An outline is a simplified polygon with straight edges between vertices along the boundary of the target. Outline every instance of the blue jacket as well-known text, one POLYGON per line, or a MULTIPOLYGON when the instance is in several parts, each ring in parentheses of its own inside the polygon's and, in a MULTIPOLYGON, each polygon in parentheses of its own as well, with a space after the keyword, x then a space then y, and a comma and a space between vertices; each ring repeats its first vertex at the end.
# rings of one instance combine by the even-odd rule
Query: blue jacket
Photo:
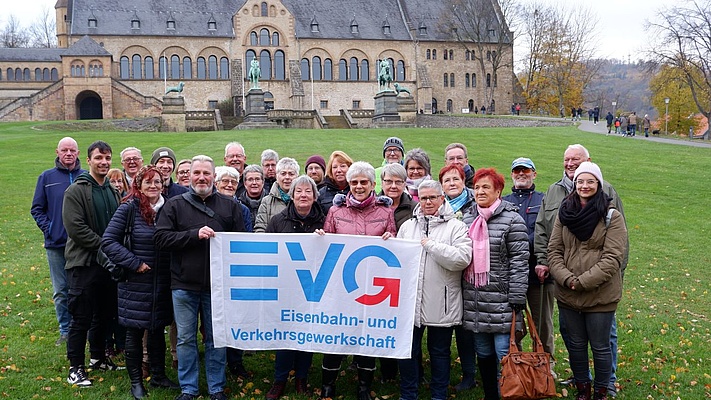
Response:
POLYGON ((188 188, 177 184, 170 179, 170 183, 169 184, 164 190, 164 194, 168 199, 182 194, 188 192, 189 190, 188 188))
MULTIPOLYGON (((513 188, 512 193, 502 198, 502 199, 511 203, 518 207, 518 213, 523 218, 528 230, 528 238, 530 255, 529 260, 529 285, 539 285, 540 281, 535 272, 535 267, 538 263, 534 251, 535 223, 544 197, 543 193, 535 190, 535 184, 530 189, 519 189, 513 188)), ((544 281, 547 283, 552 283, 552 279, 550 276, 544 281)))
POLYGON ((81 173, 87 172, 80 167, 80 162, 78 158, 72 170, 68 169, 61 163, 58 157, 55 160, 55 168, 50 169, 43 172, 39 175, 30 212, 40 230, 43 232, 45 240, 44 244, 45 248, 63 248, 66 244, 67 238, 67 234, 62 221, 63 196, 65 191, 81 173))
POLYGON ((119 206, 114 214, 102 237, 102 249, 111 261, 128 270, 128 281, 118 283, 118 316, 120 325, 131 328, 155 330, 160 329, 170 324, 172 320, 172 305, 170 285, 170 253, 157 251, 153 238, 155 230, 155 224, 149 225, 140 214, 137 200, 133 199, 119 206), (124 245, 124 237, 129 208, 134 208, 133 232, 131 238, 131 252, 124 245), (135 271, 145 262, 152 270, 140 274, 135 271))

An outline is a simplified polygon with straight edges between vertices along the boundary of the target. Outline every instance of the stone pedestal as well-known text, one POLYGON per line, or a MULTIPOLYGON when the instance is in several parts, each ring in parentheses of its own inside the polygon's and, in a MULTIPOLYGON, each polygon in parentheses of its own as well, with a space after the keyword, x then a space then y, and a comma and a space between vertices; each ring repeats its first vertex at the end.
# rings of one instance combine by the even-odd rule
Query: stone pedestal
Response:
POLYGON ((173 97, 163 96, 163 108, 161 114, 161 131, 172 132, 186 132, 186 123, 185 102, 183 97, 173 97))
POLYGON ((403 94, 397 97, 397 109, 402 121, 405 121, 414 123, 416 118, 417 110, 415 99, 410 95, 403 94))
POLYGON ((376 94, 374 98, 375 102, 375 110, 373 118, 373 123, 397 121, 400 121, 400 116, 398 115, 397 94, 393 91, 384 91, 376 94))
POLYGON ((278 129, 283 127, 275 123, 268 120, 266 111, 265 110, 264 93, 261 89, 257 88, 255 89, 250 89, 246 96, 245 113, 244 122, 238 125, 235 129, 278 129))

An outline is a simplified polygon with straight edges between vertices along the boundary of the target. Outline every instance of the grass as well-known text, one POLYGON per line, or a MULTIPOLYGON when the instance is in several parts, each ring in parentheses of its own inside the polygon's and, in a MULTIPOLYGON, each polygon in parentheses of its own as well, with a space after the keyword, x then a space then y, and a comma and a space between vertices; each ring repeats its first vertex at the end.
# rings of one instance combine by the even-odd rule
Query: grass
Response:
MULTIPOLYGON (((623 298, 618 310, 620 399, 711 399, 711 331, 708 267, 711 263, 708 215, 708 184, 711 180, 711 150, 585 133, 571 127, 552 128, 462 129, 228 131, 193 133, 75 132, 54 129, 51 123, 0 123, 0 295, 0 397, 22 399, 129 398, 126 371, 92 373, 94 387, 81 389, 66 384, 67 366, 65 348, 53 346, 58 335, 41 233, 28 213, 38 173, 53 166, 54 149, 61 136, 70 135, 79 141, 82 163, 86 158, 85 149, 94 140, 103 139, 112 145, 117 160, 119 151, 128 146, 138 146, 147 161, 153 148, 169 145, 180 159, 203 153, 221 161, 226 142, 237 140, 245 145, 249 163, 258 161, 261 150, 270 147, 283 156, 291 156, 303 163, 307 157, 318 152, 326 157, 335 149, 343 149, 355 159, 380 164, 383 140, 395 134, 403 139, 407 148, 422 147, 430 154, 435 172, 443 165, 443 149, 449 142, 464 142, 469 148, 470 161, 477 167, 492 166, 506 172, 515 157, 530 156, 538 168, 537 187, 542 190, 562 176, 562 153, 569 143, 583 143, 601 166, 605 179, 612 182, 623 199, 631 243, 630 262, 626 272, 623 298)), ((263 398, 273 378, 273 352, 260 352, 244 359, 249 370, 255 371, 255 379, 244 383, 227 376, 230 393, 237 398, 263 398)), ((559 376, 569 375, 564 347, 558 335, 556 339, 559 376)), ((354 384, 350 371, 337 385, 344 398, 354 398, 354 384)), ((398 386, 375 384, 373 388, 381 399, 398 398, 398 386)), ((315 357, 310 380, 313 387, 320 385, 320 356, 315 357)), ((151 389, 151 399, 171 399, 177 393, 151 389)), ((481 389, 455 395, 462 399, 481 399, 481 389)), ((454 361, 453 378, 459 375, 459 364, 454 361)), ((573 391, 560 390, 560 396, 570 398, 573 391)), ((504 193, 511 189, 508 181, 504 193)))

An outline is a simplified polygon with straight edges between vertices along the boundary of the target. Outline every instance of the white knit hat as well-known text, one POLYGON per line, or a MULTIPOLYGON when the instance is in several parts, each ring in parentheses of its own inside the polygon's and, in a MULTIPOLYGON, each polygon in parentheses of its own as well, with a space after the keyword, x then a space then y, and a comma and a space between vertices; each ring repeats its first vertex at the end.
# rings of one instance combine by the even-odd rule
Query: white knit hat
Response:
POLYGON ((575 171, 573 181, 575 182, 580 174, 585 173, 589 173, 599 180, 601 186, 603 182, 603 176, 601 171, 598 165, 592 162, 586 161, 581 163, 575 171))

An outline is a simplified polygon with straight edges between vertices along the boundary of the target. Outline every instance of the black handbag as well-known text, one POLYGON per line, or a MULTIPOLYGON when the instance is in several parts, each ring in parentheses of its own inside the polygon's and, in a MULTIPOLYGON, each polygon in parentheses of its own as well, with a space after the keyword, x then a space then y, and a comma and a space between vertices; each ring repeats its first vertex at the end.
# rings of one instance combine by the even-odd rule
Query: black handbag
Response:
MULTIPOLYGON (((113 263, 100 247, 97 254, 97 262, 110 273, 112 280, 116 282, 125 282, 128 278, 128 269, 114 263, 113 263)), ((132 235, 134 226, 135 214, 135 209, 133 205, 128 209, 126 224, 124 231, 123 242, 124 247, 130 251, 132 251, 132 235)))

